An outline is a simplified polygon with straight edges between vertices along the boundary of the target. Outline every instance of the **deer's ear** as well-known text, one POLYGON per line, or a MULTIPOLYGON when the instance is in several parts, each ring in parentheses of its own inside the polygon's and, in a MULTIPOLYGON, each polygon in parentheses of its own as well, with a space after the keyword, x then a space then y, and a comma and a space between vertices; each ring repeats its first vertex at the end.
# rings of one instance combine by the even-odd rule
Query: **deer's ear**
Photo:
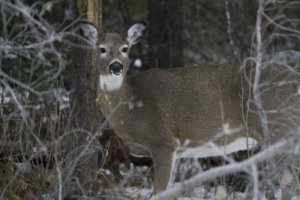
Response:
POLYGON ((98 31, 95 25, 89 22, 85 22, 80 25, 80 34, 86 39, 87 39, 90 44, 94 46, 97 44, 98 38, 98 31))
POLYGON ((133 25, 128 29, 127 34, 127 40, 131 46, 132 45, 133 45, 139 42, 139 41, 144 34, 146 29, 146 25, 143 21, 142 23, 137 23, 133 25))

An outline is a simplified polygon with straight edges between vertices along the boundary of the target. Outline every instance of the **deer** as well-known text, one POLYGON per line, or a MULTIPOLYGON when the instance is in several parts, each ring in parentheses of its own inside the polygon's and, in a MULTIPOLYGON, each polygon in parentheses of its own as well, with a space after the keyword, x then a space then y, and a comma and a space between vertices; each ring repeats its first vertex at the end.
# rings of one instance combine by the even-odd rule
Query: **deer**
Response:
MULTIPOLYGON (((100 103, 101 111, 111 127, 129 149, 131 155, 152 157, 154 166, 154 194, 158 194, 169 187, 176 158, 193 156, 204 157, 220 154, 226 154, 259 146, 263 143, 264 139, 261 121, 257 113, 257 109, 254 102, 251 83, 255 69, 253 65, 229 64, 202 66, 187 66, 179 68, 170 68, 164 69, 154 68, 131 76, 128 74, 130 61, 129 54, 131 47, 139 42, 145 33, 146 27, 144 23, 135 23, 124 33, 101 33, 92 23, 83 23, 81 27, 82 35, 97 53, 99 75, 97 103, 100 103)), ((273 66, 262 70, 261 80, 270 83, 270 88, 262 86, 260 96, 268 117, 267 125, 272 142, 290 134, 293 129, 299 125, 299 76, 290 75, 279 66, 273 66), (286 109, 290 109, 291 115, 287 114, 286 109)))

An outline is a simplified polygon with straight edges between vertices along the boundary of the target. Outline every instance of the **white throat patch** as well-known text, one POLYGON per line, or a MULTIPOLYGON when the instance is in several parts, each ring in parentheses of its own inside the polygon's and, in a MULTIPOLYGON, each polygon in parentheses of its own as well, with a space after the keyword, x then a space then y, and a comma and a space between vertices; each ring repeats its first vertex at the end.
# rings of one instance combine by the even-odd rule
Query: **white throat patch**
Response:
POLYGON ((110 74, 112 75, 100 75, 99 77, 99 81, 101 90, 114 91, 120 89, 121 86, 123 81, 123 75, 116 75, 110 74))

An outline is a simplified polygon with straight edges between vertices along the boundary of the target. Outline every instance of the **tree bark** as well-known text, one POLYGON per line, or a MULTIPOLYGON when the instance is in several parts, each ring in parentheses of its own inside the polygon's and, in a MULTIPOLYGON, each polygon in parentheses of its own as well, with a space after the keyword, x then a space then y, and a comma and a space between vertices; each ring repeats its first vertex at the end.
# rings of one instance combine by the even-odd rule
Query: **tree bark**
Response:
MULTIPOLYGON (((72 58, 72 66, 70 66, 73 79, 72 83, 72 87, 74 91, 71 97, 72 112, 71 125, 71 134, 67 138, 67 154, 66 158, 67 170, 65 177, 66 187, 66 196, 69 197, 78 192, 88 195, 95 194, 98 187, 95 180, 98 164, 99 148, 101 147, 96 136, 100 129, 102 116, 99 107, 95 102, 97 95, 98 71, 96 64, 96 52, 92 49, 79 48, 77 47, 73 49, 72 58), (74 179, 77 180, 77 184, 74 188, 74 179)), ((77 7, 76 9, 78 16, 85 16, 88 21, 93 23, 100 31, 102 27, 102 0, 81 0, 77 2, 77 7)), ((80 45, 86 45, 83 41, 77 40, 76 43, 80 45)))
MULTIPOLYGON (((74 51, 73 58, 76 78, 74 80, 75 91, 74 92, 75 107, 74 108, 77 113, 75 113, 76 119, 77 117, 76 123, 81 127, 86 129, 90 131, 95 131, 95 128, 98 128, 100 124, 98 123, 101 118, 100 109, 95 103, 97 92, 98 74, 98 70, 96 64, 96 55, 94 50, 90 49, 78 49, 78 48, 74 51)), ((78 4, 79 16, 87 12, 87 20, 93 23, 100 31, 102 27, 102 19, 101 15, 102 11, 102 7, 101 0, 80 0, 78 4)))
POLYGON ((164 68, 169 67, 178 67, 184 65, 183 56, 183 33, 182 35, 183 27, 182 21, 183 13, 183 5, 184 1, 180 0, 152 0, 148 2, 148 19, 149 23, 148 27, 149 45, 151 45, 149 55, 149 65, 152 67, 160 67, 164 68))

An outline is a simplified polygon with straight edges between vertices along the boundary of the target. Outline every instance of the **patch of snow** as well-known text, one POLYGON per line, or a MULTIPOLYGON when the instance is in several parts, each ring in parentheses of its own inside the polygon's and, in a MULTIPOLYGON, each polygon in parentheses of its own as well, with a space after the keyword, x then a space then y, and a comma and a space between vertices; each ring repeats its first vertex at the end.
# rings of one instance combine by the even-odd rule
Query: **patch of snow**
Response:
POLYGON ((63 94, 62 99, 64 102, 69 102, 70 98, 69 100, 69 96, 64 95, 63 94))
POLYGON ((235 141, 231 143, 226 146, 218 146, 211 143, 206 144, 198 147, 192 148, 182 148, 177 151, 177 157, 180 158, 198 158, 209 157, 218 156, 235 152, 243 150, 255 148, 258 143, 257 141, 251 138, 242 137, 235 140, 235 141))
POLYGON ((281 200, 282 198, 282 190, 280 187, 279 189, 275 191, 275 199, 277 200, 281 200))
POLYGON ((52 10, 53 4, 52 2, 48 2, 45 4, 46 10, 50 12, 52 10))
POLYGON ((0 102, 1 104, 5 104, 9 103, 11 99, 9 98, 11 97, 3 96, 5 97, 0 96, 0 102))
POLYGON ((101 168, 100 167, 99 172, 101 172, 107 175, 112 175, 112 172, 110 170, 101 168))
POLYGON ((296 62, 299 60, 300 53, 296 51, 279 51, 281 52, 277 53, 271 55, 266 59, 280 61, 285 63, 296 62))
POLYGON ((133 66, 137 68, 141 68, 142 67, 142 63, 141 59, 138 58, 134 60, 133 65, 133 66))
POLYGON ((63 88, 59 88, 61 89, 55 89, 54 91, 54 95, 59 104, 59 109, 62 110, 63 110, 70 107, 70 97, 69 99, 70 92, 63 88))
POLYGON ((50 116, 51 121, 57 121, 59 118, 57 114, 51 113, 50 116))
POLYGON ((35 111, 36 110, 40 110, 42 106, 39 104, 38 104, 34 106, 35 111))
POLYGON ((51 194, 47 193, 46 194, 42 194, 42 200, 50 200, 51 198, 51 194))
POLYGON ((17 55, 15 53, 6 51, 3 53, 5 53, 4 56, 4 58, 12 60, 17 58, 17 55))
POLYGON ((283 171, 281 179, 281 184, 283 184, 285 186, 291 185, 294 180, 294 176, 293 175, 289 169, 287 169, 283 171))
POLYGON ((230 128, 230 124, 229 123, 225 123, 223 126, 223 131, 224 135, 231 135, 237 133, 242 129, 238 128, 230 128))
POLYGON ((69 105, 67 104, 62 104, 64 105, 60 105, 59 109, 62 110, 67 109, 65 108, 69 108, 69 105))
POLYGON ((73 9, 70 5, 69 8, 65 9, 64 14, 64 18, 67 20, 74 20, 75 18, 75 14, 73 10, 74 10, 74 7, 73 9))
POLYGON ((218 186, 217 189, 216 193, 215 200, 226 200, 228 198, 228 194, 226 190, 227 189, 222 186, 218 186))
POLYGON ((17 167, 17 171, 21 173, 31 173, 32 171, 32 167, 30 162, 23 162, 19 163, 15 163, 16 167, 17 167))
POLYGON ((43 123, 46 123, 47 122, 47 118, 45 117, 43 117, 42 120, 43 123))
POLYGON ((0 87, 0 104, 6 104, 10 102, 11 98, 8 96, 6 95, 8 95, 7 92, 3 89, 5 88, 0 87))
MULTIPOLYGON (((246 200, 247 194, 244 192, 233 192, 229 193, 227 192, 225 187, 223 186, 218 186, 217 188, 213 187, 209 187, 209 188, 202 186, 196 186, 192 191, 181 196, 176 197, 177 200, 213 200, 211 199, 218 200, 246 200)), ((153 195, 153 191, 152 189, 148 189, 137 187, 126 187, 125 190, 127 194, 132 198, 130 199, 149 199, 154 196, 153 195)), ((277 200, 281 199, 281 192, 282 191, 278 190, 275 193, 275 200, 277 200)), ((300 200, 300 196, 295 196, 290 199, 293 200, 300 200)), ((261 195, 259 199, 265 200, 266 199, 265 195, 261 195)), ((174 186, 181 183, 175 183, 173 186, 174 186)))
POLYGON ((136 106, 139 108, 143 107, 144 105, 142 100, 138 100, 136 103, 136 106))
POLYGON ((125 188, 125 190, 132 198, 133 199, 149 199, 152 195, 152 189, 148 189, 135 187, 129 187, 125 188))

